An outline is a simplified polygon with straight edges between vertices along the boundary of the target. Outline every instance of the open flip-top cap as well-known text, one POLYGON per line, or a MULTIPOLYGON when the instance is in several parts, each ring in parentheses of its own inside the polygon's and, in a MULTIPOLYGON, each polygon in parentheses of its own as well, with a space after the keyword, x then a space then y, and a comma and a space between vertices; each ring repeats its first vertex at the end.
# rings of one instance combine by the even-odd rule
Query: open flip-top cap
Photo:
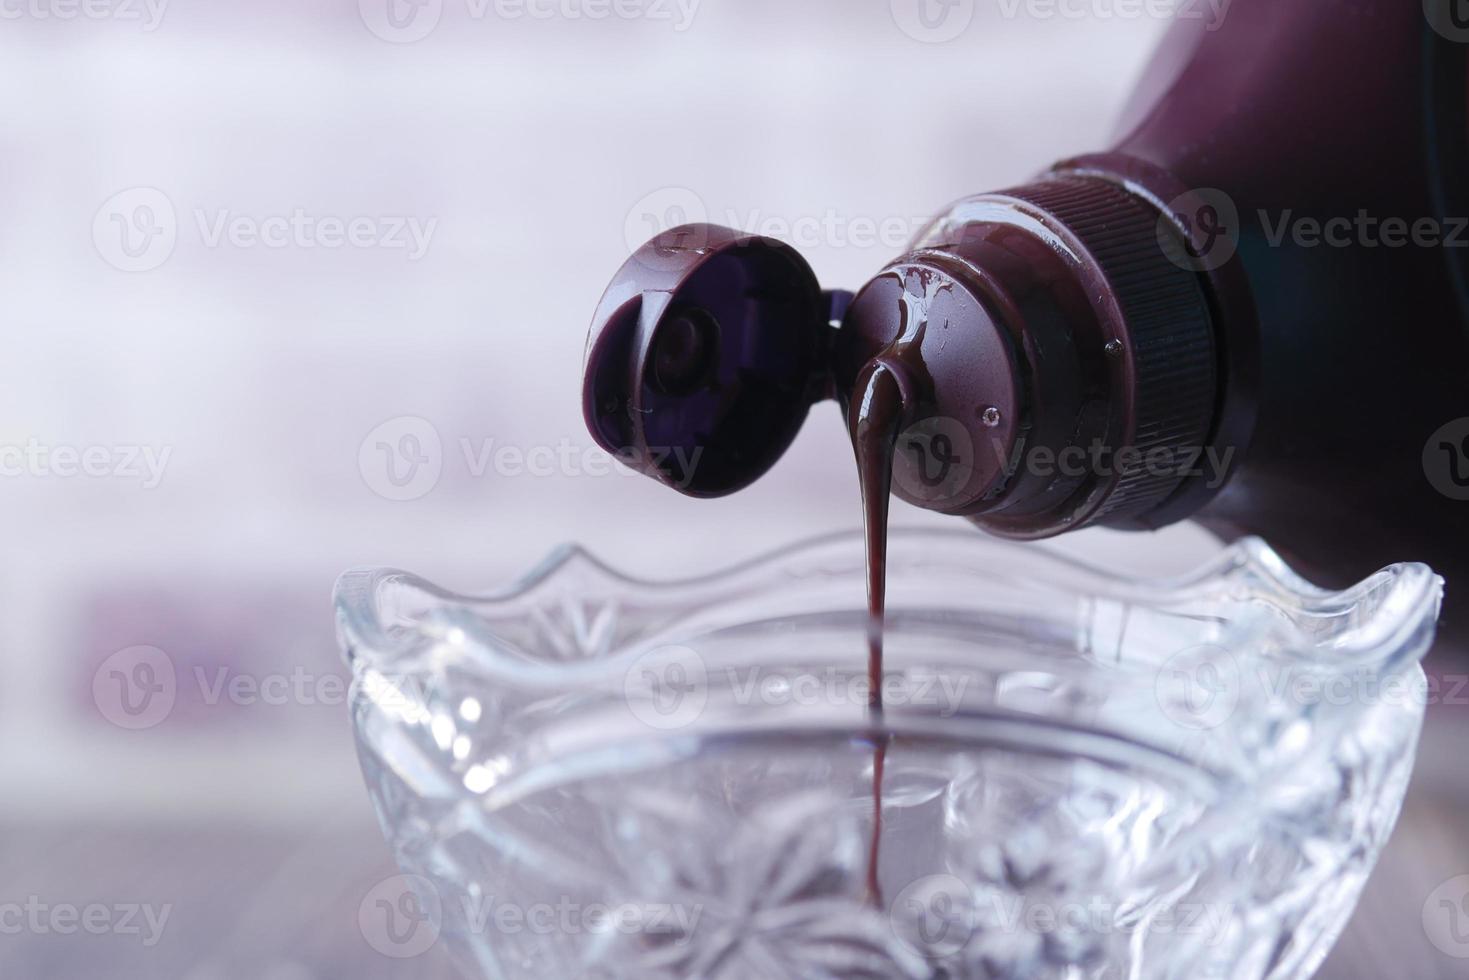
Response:
POLYGON ((620 269, 599 305, 589 336, 583 398, 586 420, 596 442, 625 463, 693 497, 715 497, 738 491, 765 473, 791 444, 812 403, 825 394, 830 329, 822 293, 814 272, 795 250, 780 242, 710 225, 685 225, 664 233, 640 248, 620 269))

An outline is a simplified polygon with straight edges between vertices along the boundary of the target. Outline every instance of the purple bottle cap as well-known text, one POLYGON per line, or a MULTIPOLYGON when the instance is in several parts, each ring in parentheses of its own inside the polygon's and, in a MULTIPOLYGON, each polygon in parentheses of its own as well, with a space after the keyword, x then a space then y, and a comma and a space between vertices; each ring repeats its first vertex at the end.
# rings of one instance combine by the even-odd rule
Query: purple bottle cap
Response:
POLYGON ((596 442, 631 466, 692 497, 717 497, 738 491, 763 475, 792 443, 812 404, 827 394, 831 327, 828 306, 813 270, 795 250, 781 242, 711 225, 684 225, 664 233, 640 248, 620 269, 598 307, 588 342, 583 399, 585 417, 596 442))

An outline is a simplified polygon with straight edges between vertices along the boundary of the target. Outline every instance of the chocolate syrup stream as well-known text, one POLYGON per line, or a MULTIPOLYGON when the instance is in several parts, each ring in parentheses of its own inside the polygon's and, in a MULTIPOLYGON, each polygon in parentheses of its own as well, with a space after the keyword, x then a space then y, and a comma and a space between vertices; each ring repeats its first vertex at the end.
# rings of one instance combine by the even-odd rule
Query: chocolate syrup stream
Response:
POLYGON ((869 853, 867 885, 869 900, 878 908, 883 905, 878 874, 882 825, 882 782, 890 738, 883 730, 883 650, 885 611, 887 536, 893 458, 900 430, 904 407, 901 389, 890 367, 876 359, 868 365, 852 428, 863 501, 866 552, 868 609, 868 707, 874 737, 873 804, 873 828, 869 853))
POLYGON ((873 828, 868 867, 868 897, 876 907, 882 905, 879 877, 880 840, 882 829, 882 783, 891 737, 885 730, 883 696, 888 524, 894 460, 901 433, 915 407, 907 401, 915 379, 929 379, 922 348, 932 302, 952 285, 928 272, 915 270, 898 276, 904 287, 899 299, 901 319, 898 335, 882 352, 867 363, 857 377, 849 425, 857 460, 863 500, 868 592, 869 712, 874 739, 873 828))

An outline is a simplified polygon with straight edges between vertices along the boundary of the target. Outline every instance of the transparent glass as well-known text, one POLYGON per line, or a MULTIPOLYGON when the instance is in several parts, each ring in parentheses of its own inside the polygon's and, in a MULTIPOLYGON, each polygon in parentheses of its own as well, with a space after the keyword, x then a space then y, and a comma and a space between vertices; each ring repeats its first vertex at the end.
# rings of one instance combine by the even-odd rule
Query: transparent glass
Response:
POLYGON ((631 580, 576 549, 562 550, 512 589, 489 597, 460 597, 403 572, 365 569, 342 577, 336 596, 341 641, 354 675, 352 714, 365 778, 389 843, 442 938, 472 973, 488 978, 1040 978, 1289 978, 1310 976, 1340 932, 1400 809, 1422 719, 1427 685, 1418 662, 1431 642, 1442 582, 1422 565, 1396 565, 1341 593, 1312 588, 1257 539, 1236 544, 1193 576, 1142 582, 1025 546, 957 532, 895 532, 891 546, 885 708, 879 720, 867 706, 862 539, 856 535, 817 539, 713 576, 665 584, 631 580), (886 746, 879 792, 873 793, 878 746, 886 746))

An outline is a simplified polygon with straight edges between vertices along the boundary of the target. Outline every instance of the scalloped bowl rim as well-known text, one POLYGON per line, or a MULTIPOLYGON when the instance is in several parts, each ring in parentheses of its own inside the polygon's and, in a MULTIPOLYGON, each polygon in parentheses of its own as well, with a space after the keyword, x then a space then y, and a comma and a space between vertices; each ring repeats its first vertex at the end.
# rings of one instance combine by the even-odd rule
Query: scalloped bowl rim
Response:
MULTIPOLYGON (((1395 614, 1358 647, 1334 651, 1345 668, 1378 661, 1396 651, 1419 658, 1426 649, 1410 650, 1412 634, 1438 618, 1444 581, 1425 564, 1410 561, 1390 565, 1344 589, 1330 590, 1313 584, 1298 573, 1263 539, 1248 536, 1226 546, 1191 571, 1171 576, 1142 576, 1059 552, 1046 545, 977 534, 968 535, 968 544, 991 553, 1012 553, 1034 563, 1054 567, 1059 575, 1085 577, 1088 585, 1077 596, 1135 601, 1156 606, 1161 595, 1176 599, 1239 572, 1253 575, 1261 584, 1301 605, 1299 612, 1318 613, 1355 606, 1373 593, 1391 591, 1395 614)), ((646 592, 720 583, 832 545, 861 543, 862 532, 851 530, 812 536, 702 574, 658 579, 630 575, 578 544, 563 544, 552 549, 545 558, 504 587, 476 594, 450 590, 414 573, 391 567, 358 567, 341 574, 332 593, 343 652, 366 649, 384 653, 413 644, 414 637, 393 636, 381 617, 380 593, 389 586, 406 589, 444 604, 474 611, 510 604, 553 584, 576 568, 588 569, 611 582, 646 592)), ((899 544, 925 540, 951 547, 956 543, 956 531, 898 527, 891 528, 890 539, 899 544)))

